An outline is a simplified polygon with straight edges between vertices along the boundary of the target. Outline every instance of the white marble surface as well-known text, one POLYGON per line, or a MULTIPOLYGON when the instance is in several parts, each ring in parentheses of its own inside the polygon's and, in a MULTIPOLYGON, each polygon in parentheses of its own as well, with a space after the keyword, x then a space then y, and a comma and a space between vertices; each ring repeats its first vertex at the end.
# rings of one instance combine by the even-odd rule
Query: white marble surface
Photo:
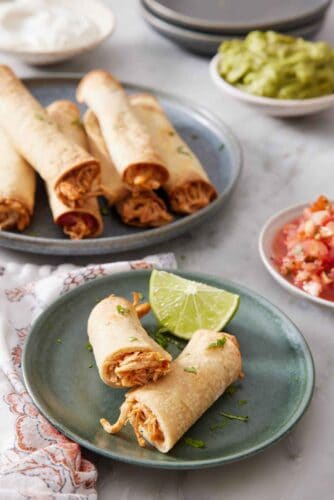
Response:
MULTIPOLYGON (((109 0, 117 18, 117 29, 112 38, 100 48, 65 64, 50 67, 49 71, 86 71, 93 68, 102 67, 112 71, 121 79, 144 84, 191 98, 216 113, 231 126, 241 142, 244 153, 244 169, 234 196, 214 221, 166 244, 164 250, 175 251, 182 269, 200 270, 240 282, 264 295, 286 312, 302 331, 313 352, 317 374, 315 395, 307 413, 289 437, 259 455, 242 462, 216 469, 190 472, 172 472, 144 469, 94 457, 99 469, 98 491, 100 500, 146 499, 228 500, 328 500, 333 498, 334 432, 334 397, 333 389, 334 317, 333 312, 293 297, 275 283, 261 264, 257 248, 258 233, 267 216, 288 205, 312 199, 322 192, 334 199, 334 110, 304 119, 282 120, 265 117, 221 95, 208 78, 208 60, 184 52, 148 28, 139 16, 137 2, 133 0, 122 1, 109 0)), ((1 250, 0 261, 47 263, 58 264, 62 259, 36 256, 1 250)), ((332 8, 325 26, 319 37, 334 43, 334 8, 332 8)), ((39 73, 4 56, 1 61, 10 64, 22 75, 39 73)), ((98 258, 65 259, 77 263, 102 260, 98 258)), ((140 252, 141 255, 161 251, 161 245, 140 252)))

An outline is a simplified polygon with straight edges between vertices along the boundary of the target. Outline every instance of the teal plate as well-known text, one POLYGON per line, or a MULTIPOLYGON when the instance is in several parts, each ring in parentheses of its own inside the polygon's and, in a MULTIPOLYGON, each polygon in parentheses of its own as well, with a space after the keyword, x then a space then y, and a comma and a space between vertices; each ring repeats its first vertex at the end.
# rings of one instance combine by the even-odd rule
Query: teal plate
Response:
MULTIPOLYGON (((314 385, 314 368, 311 353, 302 335, 289 319, 272 304, 252 291, 231 282, 197 273, 177 273, 182 276, 237 293, 241 297, 239 310, 225 330, 238 336, 243 357, 245 378, 234 386, 235 392, 223 395, 195 424, 185 436, 205 441, 207 447, 198 449, 187 446, 182 438, 168 454, 162 454, 152 448, 139 448, 130 426, 126 426, 119 435, 112 436, 105 433, 98 423, 102 416, 115 422, 126 391, 111 389, 100 380, 95 366, 93 354, 86 349, 87 338, 86 327, 88 316, 97 301, 112 293, 130 297, 133 290, 141 292, 148 297, 150 271, 143 270, 117 274, 92 281, 77 288, 59 298, 37 319, 27 340, 23 356, 23 373, 27 388, 36 405, 54 426, 71 439, 94 452, 117 460, 148 467, 175 469, 206 468, 246 458, 272 445, 290 431, 304 413, 311 399, 314 385), (218 414, 222 411, 249 416, 248 422, 224 419, 218 414), (224 427, 214 430, 209 428, 223 421, 224 427)), ((144 327, 153 333, 158 325, 152 314, 142 319, 144 327)), ((178 354, 180 346, 171 343, 169 350, 174 357, 178 354)))

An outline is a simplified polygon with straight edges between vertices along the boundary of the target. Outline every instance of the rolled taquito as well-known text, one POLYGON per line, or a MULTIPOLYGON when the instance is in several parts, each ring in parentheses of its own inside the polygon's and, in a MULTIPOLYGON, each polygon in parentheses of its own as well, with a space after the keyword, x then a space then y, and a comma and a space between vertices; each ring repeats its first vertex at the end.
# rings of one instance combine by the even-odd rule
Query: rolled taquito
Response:
POLYGON ((183 351, 171 364, 170 372, 158 381, 130 391, 126 395, 125 401, 122 405, 118 421, 112 426, 106 419, 101 419, 101 423, 106 431, 110 433, 117 433, 128 421, 133 426, 139 445, 144 446, 146 441, 164 453, 168 452, 184 434, 223 393, 225 389, 242 375, 242 361, 238 343, 234 336, 224 333, 205 330, 198 330, 193 336, 183 351))
POLYGON ((48 116, 45 110, 16 76, 9 67, 0 64, 0 126, 4 128, 17 150, 40 175, 43 179, 51 185, 62 202, 69 206, 72 206, 90 193, 93 183, 98 177, 100 168, 98 162, 89 153, 65 136, 48 116))
POLYGON ((19 154, 15 149, 10 139, 2 128, 0 128, 0 230, 13 229, 17 229, 22 232, 29 224, 33 213, 36 184, 36 174, 32 168, 19 154))
POLYGON ((169 179, 163 186, 167 193, 169 198, 171 207, 174 212, 184 214, 190 214, 208 205, 217 195, 216 190, 197 157, 179 135, 167 117, 159 103, 154 96, 147 94, 138 94, 130 97, 130 101, 135 110, 138 117, 147 128, 150 134, 154 147, 162 159, 169 173, 169 179))
MULTIPOLYGON (((50 207, 52 212, 55 223, 61 226, 64 232, 72 239, 79 239, 97 236, 103 232, 103 223, 97 198, 93 197, 87 198, 83 200, 79 207, 75 207, 71 208, 65 205, 57 196, 52 182, 46 182, 46 186, 48 194, 50 207)), ((70 101, 64 100, 54 102, 46 108, 48 115, 64 135, 82 148, 88 150, 88 141, 82 124, 80 120, 80 111, 76 105, 70 101)))
POLYGON ((101 169, 101 190, 110 205, 115 205, 116 209, 124 223, 131 226, 140 227, 158 227, 170 222, 174 219, 168 211, 164 201, 151 190, 137 190, 133 191, 129 190, 121 179, 109 154, 97 119, 94 113, 88 109, 83 118, 83 122, 89 141, 90 150, 95 157, 99 160, 101 169))
POLYGON ((88 334, 101 379, 108 385, 112 387, 132 387, 145 384, 166 374, 170 368, 171 356, 149 336, 141 324, 136 307, 124 298, 111 295, 97 304, 92 311, 88 320, 88 334))
POLYGON ((87 74, 81 81, 77 89, 77 98, 79 102, 85 102, 90 109, 94 112, 98 120, 109 153, 121 178, 130 188, 151 189, 156 189, 167 182, 169 175, 165 165, 153 146, 150 136, 146 128, 137 118, 130 104, 128 97, 120 83, 110 74, 101 70, 96 70, 87 74))

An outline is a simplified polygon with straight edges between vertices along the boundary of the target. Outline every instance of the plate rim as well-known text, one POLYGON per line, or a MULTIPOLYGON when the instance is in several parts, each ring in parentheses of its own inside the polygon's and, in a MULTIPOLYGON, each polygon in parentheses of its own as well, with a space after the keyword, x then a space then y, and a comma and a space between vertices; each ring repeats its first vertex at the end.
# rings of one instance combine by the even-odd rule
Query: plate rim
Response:
POLYGON ((213 32, 223 32, 228 35, 243 31, 260 30, 265 30, 269 29, 278 30, 287 29, 291 27, 297 28, 298 26, 313 20, 318 16, 325 15, 333 0, 326 0, 326 4, 321 7, 310 9, 303 17, 297 16, 284 21, 279 20, 274 23, 268 23, 264 22, 256 25, 247 24, 241 25, 236 23, 228 27, 208 21, 204 21, 200 18, 195 18, 188 15, 179 13, 171 8, 161 4, 156 0, 141 0, 141 3, 148 7, 154 15, 160 16, 166 23, 174 23, 177 25, 190 29, 207 30, 213 32))
POLYGON ((33 402, 41 413, 57 429, 68 438, 87 449, 105 457, 125 463, 144 467, 171 470, 176 469, 180 470, 201 469, 214 467, 246 459, 272 446, 288 434, 300 420, 310 405, 314 391, 315 383, 315 366, 311 350, 304 336, 294 323, 281 309, 259 294, 244 286, 230 280, 217 276, 196 272, 171 269, 163 269, 164 271, 174 273, 189 279, 212 280, 219 282, 224 286, 237 286, 241 292, 251 296, 279 316, 293 328, 294 332, 298 334, 300 346, 307 372, 306 387, 299 404, 298 408, 288 422, 276 432, 275 436, 267 439, 260 445, 253 446, 245 453, 235 453, 226 459, 219 457, 213 459, 191 460, 165 462, 161 460, 141 459, 120 456, 112 451, 101 448, 82 438, 68 429, 48 412, 38 395, 34 393, 33 384, 30 383, 28 365, 29 345, 32 341, 34 333, 52 308, 61 305, 77 293, 78 289, 94 287, 100 280, 105 281, 133 276, 134 274, 146 276, 148 280, 152 270, 135 270, 119 272, 90 281, 76 287, 53 301, 37 318, 33 323, 25 342, 22 357, 22 373, 25 386, 33 402))
POLYGON ((296 216, 301 215, 303 209, 308 207, 311 203, 303 203, 299 204, 295 204, 277 212, 267 219, 264 225, 262 226, 258 240, 258 250, 263 264, 269 273, 279 285, 295 295, 303 299, 306 299, 316 304, 332 309, 334 309, 334 302, 320 297, 316 297, 309 294, 288 281, 287 279, 283 277, 271 262, 271 259, 266 250, 266 242, 268 238, 268 233, 273 225, 281 220, 281 224, 283 225, 289 222, 288 218, 286 222, 282 222, 286 217, 291 216, 290 221, 296 216))
MULTIPOLYGON (((119 253, 141 248, 165 241, 167 237, 174 238, 202 222, 217 210, 230 196, 236 187, 242 171, 243 161, 243 153, 239 140, 229 126, 210 110, 185 97, 144 85, 122 81, 122 84, 129 89, 152 93, 165 99, 194 114, 199 118, 203 118, 215 127, 223 134, 231 149, 231 179, 222 193, 218 193, 218 197, 207 206, 193 214, 188 215, 167 225, 156 228, 150 228, 145 231, 127 235, 92 238, 76 241, 67 239, 38 237, 7 231, 0 231, 0 246, 26 252, 31 252, 39 254, 60 255, 100 255, 110 253, 119 253), (50 250, 48 246, 54 247, 50 250)), ((86 73, 76 72, 65 72, 61 74, 51 72, 34 76, 23 77, 21 81, 29 83, 43 80, 53 81, 80 80, 86 73)))

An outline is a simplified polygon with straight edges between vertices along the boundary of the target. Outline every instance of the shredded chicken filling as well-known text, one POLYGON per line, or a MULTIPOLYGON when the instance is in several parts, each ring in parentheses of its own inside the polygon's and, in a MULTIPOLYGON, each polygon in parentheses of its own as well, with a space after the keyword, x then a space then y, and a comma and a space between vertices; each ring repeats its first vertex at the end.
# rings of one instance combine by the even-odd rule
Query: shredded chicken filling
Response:
POLYGON ((98 174, 98 167, 94 164, 87 164, 75 169, 61 179, 61 180, 56 187, 56 192, 59 198, 66 204, 72 206, 77 201, 89 194, 89 196, 95 196, 96 192, 90 192, 94 181, 98 174))
POLYGON ((156 381, 169 370, 170 362, 163 357, 160 353, 149 351, 135 351, 137 352, 126 353, 113 360, 113 361, 108 368, 108 374, 110 382, 118 385, 120 384, 124 387, 130 387, 139 385, 143 385, 151 381, 156 381))
POLYGON ((216 198, 217 194, 213 186, 207 182, 201 180, 197 181, 191 181, 175 189, 171 196, 171 206, 174 211, 178 213, 183 213, 190 214, 206 206, 216 198))
POLYGON ((116 423, 112 425, 106 419, 102 418, 100 422, 104 430, 109 433, 113 434, 118 433, 129 421, 134 430, 138 443, 141 447, 145 447, 145 440, 143 437, 143 433, 151 443, 162 443, 164 440, 164 436, 156 417, 148 407, 136 401, 126 401, 121 407, 120 415, 116 423))
POLYGON ((172 221, 172 216, 168 213, 164 201, 150 193, 135 193, 129 196, 117 204, 117 210, 121 217, 124 223, 138 227, 159 227, 172 221))
POLYGON ((15 228, 15 227, 20 231, 24 230, 27 226, 29 224, 30 218, 29 214, 27 210, 20 202, 13 200, 5 200, 0 201, 0 229, 3 230, 15 228))
POLYGON ((136 164, 131 166, 127 168, 124 174, 124 182, 135 188, 143 190, 153 190, 157 189, 161 186, 166 182, 168 178, 168 174, 165 168, 157 164, 144 164, 136 164))
POLYGON ((67 213, 59 219, 59 224, 62 225, 65 234, 66 234, 72 239, 78 240, 87 237, 91 236, 95 232, 96 228, 96 223, 94 219, 91 215, 87 214, 77 213, 67 213))

